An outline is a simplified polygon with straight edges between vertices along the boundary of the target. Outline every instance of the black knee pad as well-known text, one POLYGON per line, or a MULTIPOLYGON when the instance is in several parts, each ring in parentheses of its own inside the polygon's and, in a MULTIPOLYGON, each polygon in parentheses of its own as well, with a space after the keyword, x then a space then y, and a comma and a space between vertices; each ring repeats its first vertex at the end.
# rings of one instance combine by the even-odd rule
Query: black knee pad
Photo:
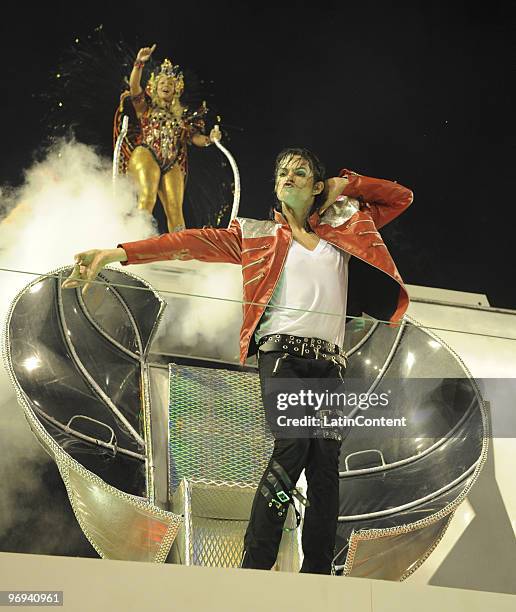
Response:
POLYGON ((293 498, 297 499, 304 505, 309 505, 309 502, 298 492, 285 469, 274 459, 270 463, 262 481, 260 492, 264 496, 269 508, 275 517, 282 521, 285 520, 289 504, 292 504, 296 514, 297 521, 296 528, 300 523, 300 514, 293 502, 293 498))

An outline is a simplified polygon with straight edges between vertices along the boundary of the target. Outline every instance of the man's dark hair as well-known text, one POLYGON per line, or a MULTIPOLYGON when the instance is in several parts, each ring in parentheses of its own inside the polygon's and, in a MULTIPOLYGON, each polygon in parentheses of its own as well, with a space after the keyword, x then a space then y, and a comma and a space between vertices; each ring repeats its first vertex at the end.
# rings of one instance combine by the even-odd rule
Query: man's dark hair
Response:
MULTIPOLYGON (((314 178, 314 184, 325 179, 325 168, 323 164, 313 152, 307 149, 299 147, 290 147, 282 150, 278 155, 275 162, 274 185, 276 185, 277 175, 282 162, 287 161, 293 157, 299 156, 308 162, 309 166, 314 178)), ((324 194, 322 193, 315 197, 313 206, 309 212, 308 217, 324 203, 324 194)), ((275 209, 281 210, 280 204, 276 197, 276 202, 275 209)), ((272 220, 274 217, 274 209, 272 209, 270 215, 272 220)))
POLYGON ((325 180, 325 167, 316 155, 308 149, 302 148, 291 147, 283 150, 277 156, 275 164, 275 180, 281 164, 285 159, 288 160, 294 157, 299 156, 308 162, 314 177, 314 183, 325 180))

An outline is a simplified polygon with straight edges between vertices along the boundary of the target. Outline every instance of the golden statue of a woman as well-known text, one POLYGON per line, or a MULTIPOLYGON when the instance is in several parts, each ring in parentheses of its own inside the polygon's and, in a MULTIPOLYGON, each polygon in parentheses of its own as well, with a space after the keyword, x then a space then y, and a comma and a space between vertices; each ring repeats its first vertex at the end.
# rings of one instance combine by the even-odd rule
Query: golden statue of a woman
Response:
MULTIPOLYGON (((200 147, 207 147, 222 136, 218 126, 212 129, 209 136, 204 134, 204 116, 207 110, 204 103, 202 107, 191 113, 188 108, 182 105, 181 99, 184 89, 184 77, 178 66, 174 66, 168 59, 164 59, 159 73, 151 75, 144 92, 141 86, 142 73, 144 66, 156 48, 156 44, 139 50, 129 80, 130 91, 121 97, 130 97, 139 125, 139 131, 121 148, 125 159, 124 168, 136 181, 138 186, 138 208, 152 214, 158 195, 166 214, 169 233, 186 228, 183 213, 183 200, 187 168, 187 147, 190 143, 200 147)), ((115 136, 117 131, 118 120, 116 116, 115 121, 115 136)))

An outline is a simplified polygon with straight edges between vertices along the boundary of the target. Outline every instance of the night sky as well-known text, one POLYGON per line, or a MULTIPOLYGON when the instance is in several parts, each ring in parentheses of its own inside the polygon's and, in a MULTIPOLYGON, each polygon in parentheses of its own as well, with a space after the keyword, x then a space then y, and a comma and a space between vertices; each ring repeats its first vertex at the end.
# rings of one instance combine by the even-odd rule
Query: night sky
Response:
MULTIPOLYGON (((167 56, 212 83, 212 95, 230 137, 229 145, 238 162, 242 178, 241 216, 264 217, 272 201, 271 169, 277 152, 285 146, 299 145, 314 149, 326 164, 329 176, 345 167, 366 175, 396 180, 415 191, 414 205, 382 232, 406 283, 488 294, 491 305, 516 309, 516 290, 513 278, 514 208, 511 128, 513 123, 511 55, 515 55, 510 34, 514 29, 514 3, 494 0, 488 3, 454 2, 196 2, 187 2, 89 3, 21 3, 9 19, 2 19, 3 149, 0 183, 16 186, 49 132, 44 120, 48 110, 41 95, 51 87, 50 77, 76 38, 83 39, 102 23, 104 34, 115 41, 119 35, 134 48, 157 43, 157 59, 167 56)), ((105 116, 105 140, 98 147, 109 148, 112 116, 105 116)))

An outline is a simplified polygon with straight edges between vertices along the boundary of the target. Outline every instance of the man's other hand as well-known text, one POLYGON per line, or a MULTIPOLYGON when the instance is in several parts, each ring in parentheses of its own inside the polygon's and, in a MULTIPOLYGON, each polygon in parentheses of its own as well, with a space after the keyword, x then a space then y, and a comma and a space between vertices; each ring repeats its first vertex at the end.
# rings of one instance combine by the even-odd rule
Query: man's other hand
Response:
POLYGON ((75 264, 71 274, 62 284, 62 289, 74 288, 83 284, 82 292, 84 295, 90 287, 92 282, 96 277, 103 267, 111 263, 119 262, 128 260, 124 248, 118 248, 116 249, 104 249, 106 250, 95 249, 83 252, 75 255, 75 264))
POLYGON ((325 187, 323 193, 324 201, 323 205, 319 209, 319 215, 322 216, 327 209, 335 202, 337 198, 342 192, 350 181, 346 178, 342 177, 334 177, 325 180, 325 187))

